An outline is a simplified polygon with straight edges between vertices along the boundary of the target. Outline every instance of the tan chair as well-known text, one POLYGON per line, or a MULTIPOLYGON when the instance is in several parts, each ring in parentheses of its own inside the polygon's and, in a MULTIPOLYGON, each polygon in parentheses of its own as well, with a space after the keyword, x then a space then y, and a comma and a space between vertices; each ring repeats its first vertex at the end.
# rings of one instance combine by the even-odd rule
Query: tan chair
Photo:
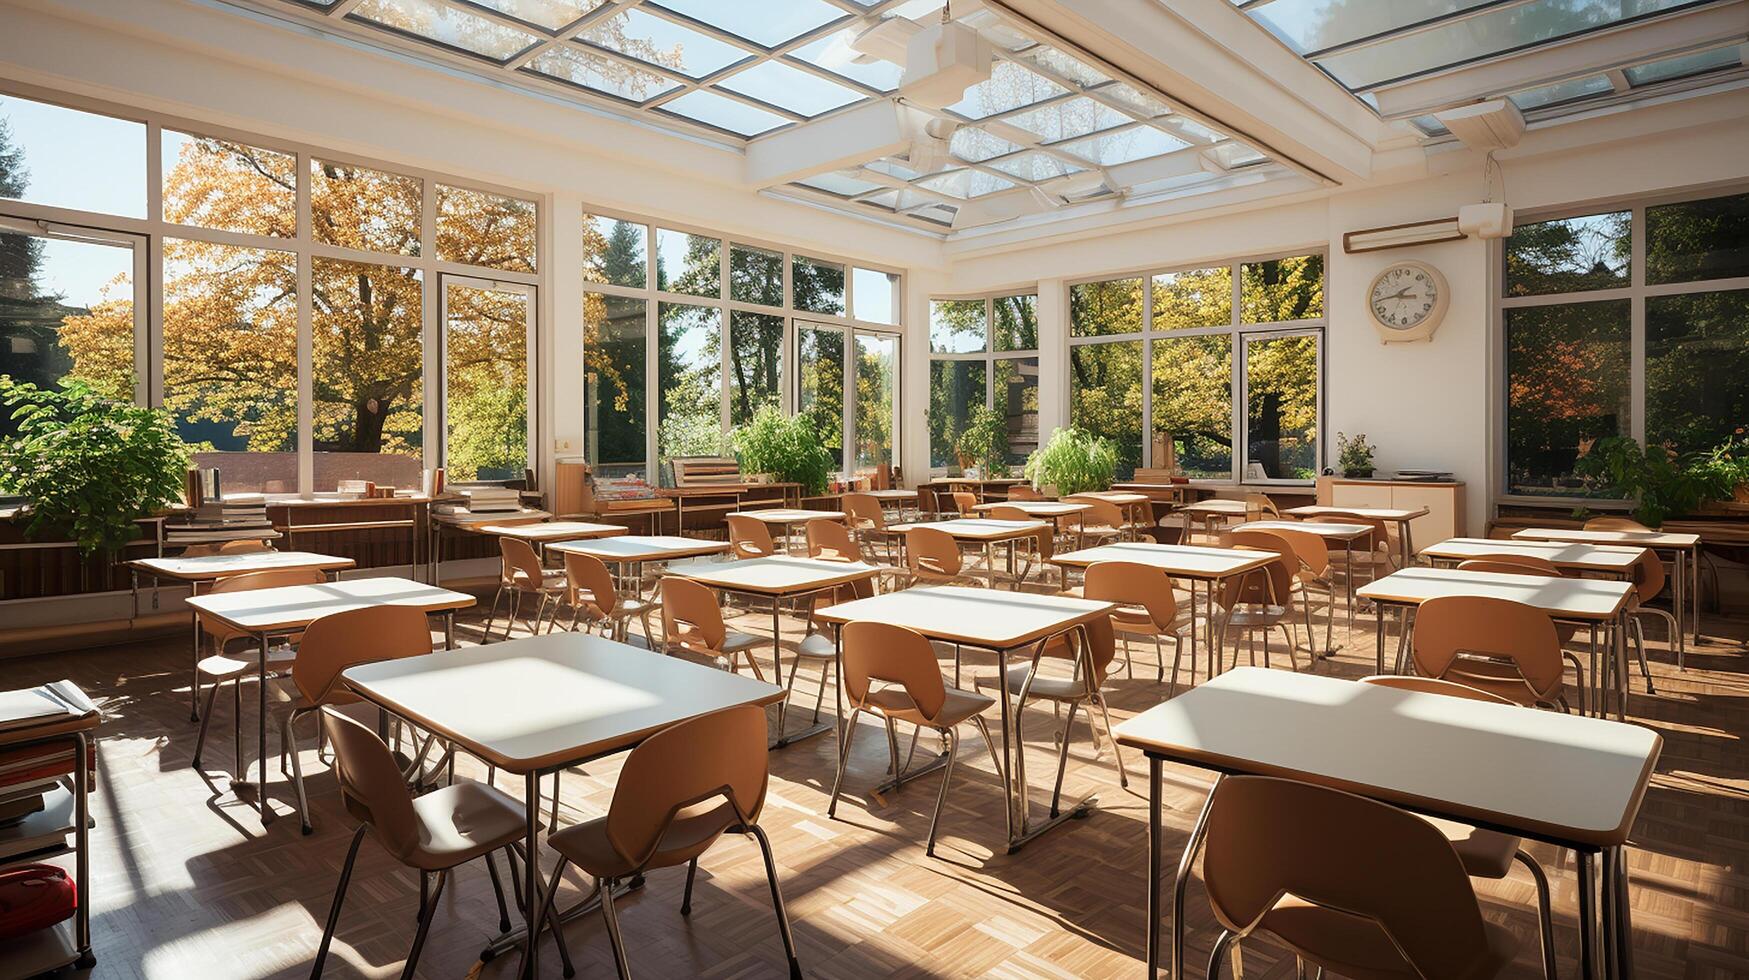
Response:
POLYGON ((1127 771, 1112 733, 1112 726, 1102 688, 1116 653, 1114 622, 1109 616, 1054 637, 1039 647, 1030 661, 1010 665, 1003 683, 1008 695, 1015 698, 1014 721, 1017 747, 1017 782, 1025 787, 1023 721, 1028 700, 1050 701, 1054 708, 1066 705, 1068 710, 1059 747, 1059 765, 1050 811, 1051 818, 1058 816, 1061 789, 1068 755, 1068 737, 1078 706, 1088 702, 1089 726, 1097 753, 1099 746, 1099 727, 1093 723, 1092 708, 1097 708, 1104 726, 1106 739, 1112 743, 1121 786, 1127 789, 1127 771), (1048 660, 1068 660, 1071 664, 1069 676, 1041 669, 1048 660))
POLYGON ((946 513, 951 505, 951 498, 945 507, 942 498, 948 493, 928 485, 921 485, 917 488, 919 513, 920 518, 925 520, 937 518, 946 513))
POLYGON ((894 533, 887 528, 885 511, 878 498, 866 493, 846 493, 842 498, 849 527, 854 533, 862 554, 866 557, 869 553, 868 545, 872 542, 879 542, 886 545, 888 562, 896 561, 892 553, 894 533))
POLYGON ((1212 951, 1207 974, 1214 979, 1232 942, 1260 932, 1272 935, 1305 962, 1346 977, 1430 980, 1480 980, 1502 974, 1514 959, 1517 943, 1508 928, 1485 920, 1468 875, 1446 838, 1426 821, 1406 811, 1338 790, 1272 777, 1232 775, 1218 784, 1208 805, 1203 875, 1214 913, 1223 930, 1212 951))
POLYGON ((963 560, 957 540, 948 532, 932 527, 911 527, 905 533, 906 572, 912 582, 934 585, 960 585, 977 586, 985 583, 963 572, 963 560))
POLYGON ((862 557, 849 528, 845 523, 827 518, 818 518, 807 521, 804 527, 808 554, 810 558, 829 561, 850 562, 860 561, 862 557))
POLYGON ((1577 658, 1563 653, 1555 625, 1550 617, 1534 607, 1509 600, 1477 596, 1441 596, 1423 602, 1417 611, 1413 636, 1413 663, 1415 672, 1423 676, 1453 681, 1489 692, 1525 707, 1544 705, 1569 710, 1565 699, 1564 666, 1570 664, 1576 674, 1582 713, 1587 710, 1583 672, 1577 658))
POLYGON ((631 974, 619 928, 613 892, 619 883, 657 869, 688 866, 681 915, 690 915, 692 890, 699 860, 726 832, 749 836, 759 845, 792 980, 802 977, 769 840, 758 824, 769 782, 766 717, 760 707, 741 706, 700 716, 666 728, 643 741, 625 759, 606 815, 553 833, 547 842, 560 857, 543 894, 543 921, 552 923, 569 976, 569 953, 552 913, 557 886, 568 862, 594 878, 591 898, 598 895, 619 977, 629 980, 631 974))
POLYGON ((1331 562, 1352 578, 1361 572, 1366 572, 1366 581, 1371 582, 1395 569, 1399 561, 1398 551, 1391 538, 1389 526, 1380 519, 1356 515, 1326 514, 1309 518, 1307 523, 1332 523, 1370 526, 1373 530, 1370 535, 1358 539, 1344 548, 1329 550, 1331 562))
POLYGON ((745 515, 730 515, 726 518, 731 546, 731 557, 735 559, 769 557, 777 554, 777 548, 768 526, 763 522, 745 515))
POLYGON ((764 640, 754 635, 726 630, 717 596, 704 584, 678 576, 669 576, 661 580, 660 588, 662 608, 663 650, 670 655, 678 653, 706 660, 714 665, 724 665, 732 672, 738 672, 737 657, 744 658, 756 679, 763 681, 763 673, 751 651, 764 640))
MULTIPOLYGON (((1555 957, 1550 885, 1546 874, 1538 861, 1522 849, 1522 838, 1454 821, 1423 816, 1443 834, 1452 845, 1469 877, 1500 881, 1507 877, 1514 861, 1522 863, 1531 875, 1537 891, 1540 938, 1545 977, 1557 977, 1555 957)), ((1511 705, 1511 701, 1486 691, 1450 681, 1403 675, 1375 675, 1362 678, 1360 683, 1491 703, 1511 705)))
POLYGON ((552 602, 554 617, 566 591, 565 572, 545 569, 533 548, 526 540, 500 536, 501 568, 500 582, 483 631, 483 639, 489 642, 500 599, 508 594, 511 600, 506 619, 504 638, 510 637, 524 595, 532 595, 538 598, 536 610, 530 622, 530 634, 539 634, 548 603, 552 602))
POLYGON ((933 855, 941 811, 949 786, 959 745, 958 725, 970 721, 980 730, 1001 781, 1003 777, 1002 763, 981 712, 994 705, 994 699, 976 692, 946 686, 931 643, 919 633, 893 624, 861 621, 846 624, 842 631, 842 683, 852 711, 846 725, 827 815, 833 819, 860 713, 866 711, 883 720, 887 731, 893 779, 876 791, 897 790, 907 780, 928 770, 909 772, 909 766, 900 767, 895 724, 900 721, 939 732, 947 747, 944 772, 926 843, 926 854, 933 855), (888 685, 876 689, 874 681, 888 685))
POLYGON ((1073 495, 1063 499, 1067 502, 1086 504, 1090 508, 1082 514, 1081 533, 1094 540, 1096 546, 1105 539, 1121 539, 1129 534, 1128 523, 1121 508, 1105 498, 1086 495, 1073 495))
POLYGON ((976 494, 971 492, 955 490, 951 495, 955 515, 961 518, 973 518, 977 516, 976 508, 978 501, 976 494))
POLYGON ((1007 496, 1010 501, 1043 501, 1047 499, 1044 494, 1029 484, 1023 483, 1010 486, 1007 496))
POLYGON ((285 758, 288 754, 302 832, 308 836, 313 828, 309 812, 295 728, 297 720, 324 707, 359 703, 360 699, 341 681, 341 672, 356 665, 432 653, 432 638, 425 612, 410 606, 377 605, 331 614, 313 621, 304 633, 290 671, 297 696, 281 723, 281 772, 285 772, 285 758))
POLYGON ((1246 510, 1246 521, 1253 521, 1269 519, 1281 519, 1283 515, 1273 501, 1266 494, 1255 492, 1247 492, 1244 499, 1246 510))
POLYGON ((1588 519, 1582 527, 1587 531, 1620 531, 1647 532, 1652 530, 1645 525, 1629 518, 1616 516, 1604 516, 1588 519))
POLYGON ((276 551, 268 539, 235 540, 218 543, 192 545, 184 549, 178 557, 189 558, 228 554, 252 554, 276 551))
POLYGON ((1532 555, 1509 554, 1475 556, 1461 561, 1457 566, 1459 570, 1501 574, 1537 575, 1555 578, 1564 577, 1561 569, 1546 559, 1532 555))
POLYGON ((1289 543, 1297 560, 1294 570, 1295 583, 1299 591, 1308 637, 1308 646, 1314 659, 1318 654, 1312 643, 1315 635, 1310 587, 1315 586, 1323 590, 1326 603, 1326 653, 1333 648, 1333 624, 1336 605, 1336 590, 1330 550, 1324 539, 1308 531, 1278 528, 1270 532, 1289 543))
POLYGON ((573 611, 570 629, 576 631, 580 624, 597 625, 623 643, 627 638, 630 620, 636 616, 642 625, 647 647, 655 649, 649 617, 653 604, 640 598, 626 598, 621 596, 610 572, 602 560, 592 555, 568 551, 563 554, 566 580, 565 601, 573 611))
MULTIPOLYGON (((1017 585, 1024 582, 1036 565, 1041 581, 1052 567, 1050 563, 1055 551, 1057 527, 1047 520, 1035 534, 1032 542, 1022 549, 1023 563, 1013 578, 1017 585)), ((1038 520, 1013 505, 1000 505, 989 508, 988 517, 997 520, 1028 522, 1038 520)), ((1066 573, 1059 569, 1059 573, 1066 585, 1066 573)))
MULTIPOLYGON (((1128 649, 1131 638, 1146 638, 1154 643, 1157 654, 1157 681, 1164 679, 1163 639, 1169 639, 1176 645, 1168 698, 1175 696, 1184 648, 1184 638, 1179 632, 1178 611, 1174 585, 1168 573, 1155 566, 1131 562, 1112 561, 1095 563, 1086 570, 1082 595, 1089 600, 1116 602, 1120 607, 1111 616, 1112 625, 1124 645, 1127 674, 1133 679, 1133 660, 1128 649)), ((1196 650, 1191 649, 1191 684, 1195 684, 1196 650)))
POLYGON ((492 852, 504 848, 514 874, 515 846, 526 833, 526 816, 522 804, 491 786, 463 779, 414 799, 409 793, 392 753, 372 730, 328 707, 321 710, 322 726, 335 751, 334 769, 347 811, 361 823, 351 841, 312 969, 312 980, 321 976, 360 846, 367 829, 396 860, 420 873, 421 901, 417 932, 402 972, 404 980, 413 978, 424 942, 451 870, 476 858, 485 858, 500 914, 499 931, 506 932, 511 924, 492 852))
MULTIPOLYGON (((1277 557, 1262 568, 1246 574, 1227 578, 1214 595, 1215 604, 1224 612, 1219 629, 1237 628, 1248 641, 1261 632, 1265 666, 1272 666, 1269 641, 1270 629, 1280 629, 1286 640, 1291 664, 1297 670, 1297 645, 1293 625, 1294 570, 1299 562, 1291 544, 1274 532, 1259 530, 1229 531, 1225 539, 1233 549, 1273 552, 1277 557)), ((1240 643, 1235 637, 1234 658, 1236 664, 1240 643)), ((1254 641, 1250 661, 1255 662, 1254 641)))
MULTIPOLYGON (((255 640, 252 634, 236 630, 197 611, 196 620, 198 635, 212 641, 214 653, 199 659, 196 664, 196 697, 201 678, 211 681, 191 765, 197 770, 201 768, 204 745, 219 688, 227 681, 232 682, 235 761, 234 772, 242 773, 241 702, 241 681, 258 673, 260 648, 235 656, 226 653, 226 646, 237 639, 255 640)), ((272 588, 323 584, 327 578, 321 570, 306 568, 290 568, 246 573, 217 580, 206 594, 225 594, 272 588)), ((294 647, 299 638, 292 635, 282 645, 269 648, 266 664, 271 677, 289 667, 295 657, 294 647)))
POLYGON ((1648 604, 1662 594, 1667 583, 1665 568, 1662 559, 1648 549, 1642 553, 1631 570, 1631 576, 1634 592, 1629 618, 1633 628, 1640 665, 1650 693, 1655 693, 1647 659, 1645 638, 1641 617, 1649 615, 1662 618, 1668 627, 1667 638, 1669 646, 1677 652, 1678 670, 1685 670, 1684 651, 1676 642, 1677 624, 1672 613, 1648 604))

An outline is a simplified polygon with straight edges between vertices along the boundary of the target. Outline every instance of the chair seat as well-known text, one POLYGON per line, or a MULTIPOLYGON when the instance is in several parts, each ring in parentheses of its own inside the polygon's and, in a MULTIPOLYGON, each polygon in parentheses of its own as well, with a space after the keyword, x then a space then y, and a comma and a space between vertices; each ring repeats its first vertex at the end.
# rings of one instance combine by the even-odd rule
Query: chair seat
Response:
POLYGON ((1429 817, 1422 817, 1441 832, 1454 847, 1468 876, 1493 880, 1505 878, 1509 873, 1515 856, 1521 845, 1520 838, 1458 822, 1429 817))
POLYGON ((727 631, 720 651, 725 654, 731 654, 754 648, 769 642, 767 638, 735 631, 727 631))
POLYGON ((804 659, 824 661, 835 660, 837 655, 834 642, 832 638, 820 633, 813 633, 804 638, 797 648, 798 655, 804 659))
POLYGON ((900 721, 946 729, 969 719, 995 704, 994 699, 983 694, 946 686, 943 706, 934 719, 925 719, 908 694, 900 687, 889 687, 878 691, 872 691, 867 699, 867 707, 875 708, 884 716, 900 721))
MULTIPOLYGON (((218 654, 202 658, 197 665, 198 671, 203 675, 214 678, 227 679, 240 674, 253 674, 258 668, 257 651, 239 655, 218 654)), ((289 666, 296 658, 295 648, 281 645, 269 648, 267 662, 270 671, 277 667, 289 666)))
POLYGON ((1227 624, 1231 626, 1250 627, 1265 627, 1277 625, 1288 618, 1289 612, 1284 606, 1266 606, 1260 608, 1233 611, 1228 617, 1227 624))
MULTIPOLYGON (((1310 963, 1353 980, 1391 980, 1421 976, 1399 951, 1390 937, 1374 920, 1310 904, 1291 896, 1284 896, 1263 918, 1258 928, 1272 933, 1310 963)), ((1485 963, 1475 976, 1494 976, 1511 963, 1519 945, 1509 928, 1484 919, 1485 963)))
POLYGON ((404 860, 409 865, 426 870, 440 870, 452 867, 523 838, 526 830, 525 812, 521 803, 494 787, 471 781, 459 781, 413 799, 412 805, 419 828, 419 844, 404 860))
MULTIPOLYGON (((1059 701, 1082 700, 1090 695, 1087 686, 1079 677, 1059 675, 1041 674, 1033 680, 1028 692, 1028 698, 1059 701)), ((1010 695, 1018 696, 1032 668, 1030 663, 1009 665, 1006 676, 1006 689, 1010 695)))
MULTIPOLYGON (((729 828, 738 824, 738 819, 728 801, 719 799, 717 804, 697 813, 682 812, 667 828, 654 854, 644 867, 650 869, 669 867, 685 863, 707 850, 729 828)), ((607 832, 607 818, 603 816, 555 832, 546 840, 550 847, 584 871, 596 877, 618 877, 631 873, 635 867, 615 850, 607 832)))
POLYGON ((509 580, 502 583, 507 587, 521 591, 562 592, 566 590, 569 584, 564 570, 544 570, 539 584, 533 583, 530 577, 520 572, 514 573, 509 580))

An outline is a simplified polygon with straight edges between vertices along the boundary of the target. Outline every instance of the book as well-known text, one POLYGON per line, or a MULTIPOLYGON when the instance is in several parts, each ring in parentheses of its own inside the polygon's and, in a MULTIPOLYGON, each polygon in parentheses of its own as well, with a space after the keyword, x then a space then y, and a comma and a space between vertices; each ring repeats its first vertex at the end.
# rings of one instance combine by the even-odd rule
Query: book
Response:
POLYGON ((44 724, 71 716, 74 712, 68 705, 43 688, 28 689, 0 692, 0 732, 44 724))

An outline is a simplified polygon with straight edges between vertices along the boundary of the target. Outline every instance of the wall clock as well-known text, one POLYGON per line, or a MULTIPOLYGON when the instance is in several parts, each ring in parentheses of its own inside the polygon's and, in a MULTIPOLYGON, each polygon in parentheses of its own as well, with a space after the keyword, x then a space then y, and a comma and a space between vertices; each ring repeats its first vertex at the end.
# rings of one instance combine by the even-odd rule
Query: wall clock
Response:
POLYGON ((1409 342, 1431 338, 1449 307, 1450 292, 1446 279, 1437 269, 1425 263, 1414 261, 1400 261, 1387 266, 1372 281, 1367 293, 1367 306, 1370 316, 1384 343, 1409 342))

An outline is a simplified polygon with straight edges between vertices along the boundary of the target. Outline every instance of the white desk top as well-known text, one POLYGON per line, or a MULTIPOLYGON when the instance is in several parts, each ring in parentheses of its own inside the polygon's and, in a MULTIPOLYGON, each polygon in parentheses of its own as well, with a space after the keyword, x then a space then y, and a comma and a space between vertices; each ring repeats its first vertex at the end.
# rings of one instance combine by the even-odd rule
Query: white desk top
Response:
POLYGON ((726 562, 689 565, 670 572, 712 587, 731 591, 771 596, 784 596, 824 590, 874 576, 879 572, 875 566, 859 562, 831 561, 778 555, 726 562))
POLYGON ((1464 538, 1451 538, 1423 549, 1419 552, 1425 556, 1448 560, 1457 560, 1496 555, 1521 555, 1545 559, 1559 567, 1626 574, 1645 552, 1646 548, 1557 542, 1464 538))
POLYGON ((359 579, 315 585, 295 586, 197 596, 186 600, 189 606, 245 633, 269 633, 301 629, 325 615, 375 605, 402 605, 416 607, 428 613, 450 611, 475 605, 473 596, 406 579, 393 577, 359 579))
POLYGON ((653 536, 621 535, 593 540, 563 542, 552 546, 547 550, 559 553, 573 552, 591 555, 606 562, 617 561, 626 562, 659 561, 719 554, 729 550, 730 542, 688 538, 675 536, 653 536))
POLYGON ((913 500, 918 497, 918 491, 902 489, 885 489, 887 490, 851 491, 866 494, 882 501, 904 501, 913 500))
POLYGON ((1411 509, 1366 507, 1342 507, 1323 505, 1308 505, 1289 509, 1283 512, 1303 517, 1326 516, 1358 516, 1393 522, 1404 522, 1430 514, 1429 509, 1424 507, 1411 509))
POLYGON ((1102 561, 1122 561, 1139 563, 1163 569, 1171 575, 1200 579, 1221 579, 1262 567, 1277 557, 1274 553, 1233 549, 1134 542, 1120 542, 1055 555, 1050 559, 1052 563, 1067 567, 1085 568, 1102 561))
POLYGON ((1094 619, 1116 608, 1114 603, 1055 596, 964 587, 910 588, 818 609, 815 619, 835 625, 861 620, 870 620, 908 627, 930 638, 999 650, 1014 649, 1094 619))
POLYGON ((1244 501, 1218 498, 1205 500, 1189 504, 1178 509, 1183 512, 1229 516, 1243 516, 1248 513, 1249 509, 1244 501))
POLYGON ((1512 538, 1520 540, 1535 540, 1624 545, 1670 549, 1691 549, 1697 546, 1700 538, 1698 534, 1654 531, 1623 531, 1544 528, 1529 528, 1516 531, 1512 538))
POLYGON ((1152 498, 1140 493, 1123 491, 1094 491, 1080 494, 1070 495, 1098 498, 1122 506, 1129 506, 1149 502, 1152 498))
POLYGON ((1009 521, 986 518, 961 518, 943 521, 888 525, 888 530, 901 533, 915 527, 929 527, 943 530, 959 540, 979 542, 995 542, 1031 536, 1047 524, 1040 521, 1009 521))
POLYGON ((783 689, 745 677, 586 634, 558 633, 348 668, 342 677, 359 695, 451 740, 498 767, 522 774, 577 762, 629 748, 665 727, 714 711, 745 704, 769 704, 783 699, 783 689))
POLYGON ((1533 606, 1556 618, 1603 621, 1615 617, 1633 595, 1633 585, 1622 581, 1465 571, 1449 568, 1412 567, 1394 572, 1357 590, 1357 597, 1399 604, 1417 605, 1435 597, 1450 596, 1481 596, 1505 599, 1533 606))
POLYGON ((760 510, 734 512, 728 516, 748 517, 765 523, 786 525, 816 519, 842 520, 846 514, 840 511, 773 508, 760 510))
POLYGON ((150 558, 136 559, 125 563, 162 578, 204 582, 257 571, 309 568, 326 571, 352 568, 356 562, 350 558, 302 552, 263 551, 259 552, 223 554, 183 558, 150 558))
POLYGON ((1325 538, 1339 541, 1352 540, 1373 533, 1375 529, 1372 525, 1299 521, 1261 520, 1236 525, 1232 530, 1275 530, 1302 531, 1325 538))
POLYGON ((978 504, 973 509, 977 511, 988 511, 996 508, 1011 507, 1030 516, 1049 518, 1083 513, 1091 509, 1090 504, 1068 501, 1009 501, 978 504))
POLYGON ((460 528, 472 531, 483 525, 500 525, 517 524, 546 521, 553 516, 544 510, 522 508, 514 511, 468 512, 447 513, 433 509, 431 520, 437 524, 460 528))
POLYGON ((1270 775, 1332 786, 1417 811, 1558 842, 1607 847, 1626 841, 1663 743, 1656 731, 1638 725, 1382 687, 1309 674, 1241 666, 1116 726, 1117 742, 1172 760, 1230 773, 1270 775))
POLYGON ((484 524, 473 529, 480 533, 520 539, 533 542, 547 542, 601 538, 627 534, 629 530, 625 526, 573 521, 553 521, 548 522, 508 525, 484 524))

